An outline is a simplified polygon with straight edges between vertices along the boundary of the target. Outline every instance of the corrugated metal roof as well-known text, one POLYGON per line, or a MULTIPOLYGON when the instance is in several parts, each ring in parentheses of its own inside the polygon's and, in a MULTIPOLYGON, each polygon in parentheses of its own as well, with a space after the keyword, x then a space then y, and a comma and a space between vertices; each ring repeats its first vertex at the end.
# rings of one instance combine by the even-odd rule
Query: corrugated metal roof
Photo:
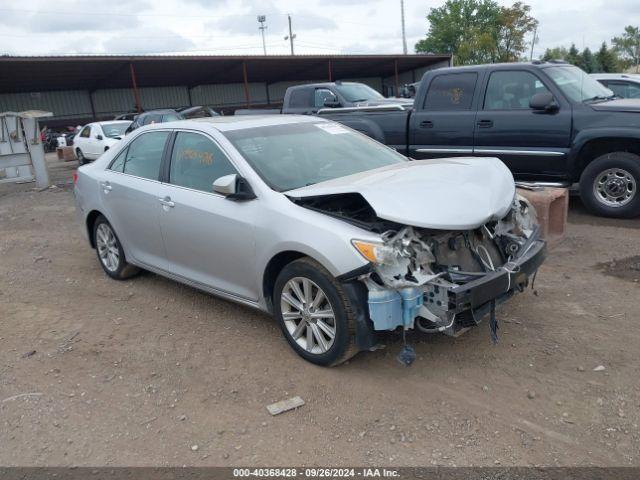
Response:
POLYGON ((95 90, 132 87, 131 64, 133 66, 139 87, 185 86, 190 88, 200 85, 243 83, 243 67, 246 67, 249 82, 275 83, 281 81, 302 81, 329 77, 329 67, 334 78, 390 77, 395 74, 396 64, 399 73, 427 67, 452 58, 448 55, 338 55, 246 56, 142 55, 132 56, 90 55, 72 56, 24 57, 0 56, 0 93, 13 92, 33 92, 55 90, 95 90))

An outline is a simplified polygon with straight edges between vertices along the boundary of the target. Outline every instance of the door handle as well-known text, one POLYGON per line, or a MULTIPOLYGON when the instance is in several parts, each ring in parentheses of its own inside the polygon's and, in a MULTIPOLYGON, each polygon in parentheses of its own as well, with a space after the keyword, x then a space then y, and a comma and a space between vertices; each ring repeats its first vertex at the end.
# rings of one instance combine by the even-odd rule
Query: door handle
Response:
POLYGON ((493 126, 493 121, 491 120, 479 120, 477 123, 478 127, 481 128, 492 128, 493 126))
POLYGON ((109 193, 112 189, 113 188, 109 182, 107 181, 105 182, 101 182, 100 184, 104 192, 105 193, 109 193))
POLYGON ((433 128, 433 122, 428 120, 426 120, 421 122, 420 121, 419 127, 422 128, 433 128))
POLYGON ((168 197, 160 198, 158 199, 161 204, 165 207, 167 207, 171 208, 175 207, 175 204, 172 200, 171 202, 171 198, 167 196, 168 197))

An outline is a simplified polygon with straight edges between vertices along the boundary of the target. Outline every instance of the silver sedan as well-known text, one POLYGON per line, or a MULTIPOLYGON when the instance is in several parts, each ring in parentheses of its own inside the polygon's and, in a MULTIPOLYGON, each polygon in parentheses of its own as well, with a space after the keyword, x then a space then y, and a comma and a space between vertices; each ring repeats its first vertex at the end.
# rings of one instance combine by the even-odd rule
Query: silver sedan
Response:
POLYGON ((274 314, 288 342, 303 358, 321 365, 337 365, 361 350, 375 349, 380 340, 377 332, 412 329, 456 335, 477 323, 487 313, 495 320, 495 305, 523 288, 544 258, 544 242, 539 240, 533 207, 516 195, 511 172, 497 159, 463 158, 414 161, 346 127, 311 116, 268 116, 224 117, 152 125, 138 129, 95 161, 78 169, 74 191, 83 228, 106 274, 119 281, 145 269, 211 293, 274 314))

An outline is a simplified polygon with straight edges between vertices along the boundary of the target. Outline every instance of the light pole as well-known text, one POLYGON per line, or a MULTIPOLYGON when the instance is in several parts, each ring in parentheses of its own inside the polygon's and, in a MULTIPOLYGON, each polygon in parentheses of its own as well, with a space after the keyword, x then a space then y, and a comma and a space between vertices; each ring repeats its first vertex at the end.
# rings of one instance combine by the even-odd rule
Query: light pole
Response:
POLYGON ((289 14, 288 17, 289 35, 284 37, 284 40, 289 40, 290 42, 291 55, 294 55, 294 40, 296 37, 296 35, 292 33, 292 26, 291 17, 289 14))
POLYGON ((401 10, 401 22, 402 32, 403 52, 406 56, 408 52, 407 49, 406 35, 405 26, 405 19, 404 4, 404 0, 400 0, 401 10))
POLYGON ((257 15, 257 20, 260 24, 259 30, 261 31, 263 50, 264 55, 266 56, 267 54, 266 50, 265 37, 265 30, 267 27, 265 24, 266 20, 266 16, 264 15, 257 15))

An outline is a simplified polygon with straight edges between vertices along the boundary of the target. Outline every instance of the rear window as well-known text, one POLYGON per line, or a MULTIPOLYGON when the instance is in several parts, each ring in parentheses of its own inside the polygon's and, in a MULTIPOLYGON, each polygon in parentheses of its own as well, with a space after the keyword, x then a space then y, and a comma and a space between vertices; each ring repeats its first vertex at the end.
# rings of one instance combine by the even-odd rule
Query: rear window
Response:
POLYGON ((312 94, 313 90, 308 88, 303 88, 301 89, 293 89, 290 96, 289 101, 289 108, 303 108, 312 106, 312 94))
POLYGON ((424 109, 428 110, 439 111, 470 110, 477 79, 477 73, 459 73, 457 74, 444 74, 435 77, 430 84, 424 104, 424 109))

